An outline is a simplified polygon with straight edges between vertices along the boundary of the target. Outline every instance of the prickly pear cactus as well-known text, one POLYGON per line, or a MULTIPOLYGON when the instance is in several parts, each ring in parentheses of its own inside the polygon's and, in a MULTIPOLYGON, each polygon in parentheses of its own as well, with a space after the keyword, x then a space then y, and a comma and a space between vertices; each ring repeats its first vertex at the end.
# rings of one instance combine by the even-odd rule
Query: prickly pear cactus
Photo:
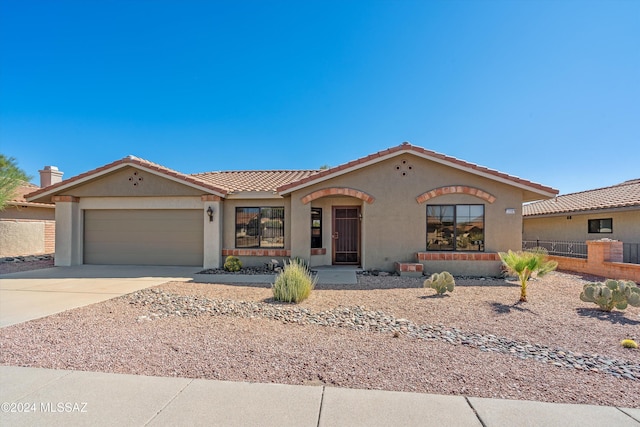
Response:
POLYGON ((430 278, 424 280, 423 287, 427 288, 431 288, 436 290, 437 294, 441 295, 448 291, 449 292, 453 292, 455 285, 455 281, 452 275, 448 272, 444 271, 444 272, 431 274, 430 278))
POLYGON ((592 302, 596 304, 604 311, 611 311, 614 307, 620 310, 625 310, 629 304, 635 307, 640 307, 640 289, 634 282, 630 281, 617 280, 608 279, 604 283, 598 282, 585 284, 579 298, 585 302, 592 302))

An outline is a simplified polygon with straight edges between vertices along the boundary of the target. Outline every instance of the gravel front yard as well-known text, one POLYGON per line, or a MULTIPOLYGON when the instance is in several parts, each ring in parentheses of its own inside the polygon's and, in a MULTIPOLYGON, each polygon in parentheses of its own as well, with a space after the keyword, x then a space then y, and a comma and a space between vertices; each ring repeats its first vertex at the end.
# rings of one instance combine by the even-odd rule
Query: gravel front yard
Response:
POLYGON ((530 283, 528 303, 516 304, 520 289, 514 281, 457 278, 454 293, 438 298, 433 290, 421 288, 422 279, 360 276, 358 286, 318 286, 308 300, 298 305, 273 303, 268 286, 169 283, 93 305, 0 330, 0 364, 150 375, 296 384, 324 384, 340 387, 378 389, 557 402, 640 407, 640 351, 621 348, 619 342, 626 338, 640 339, 640 308, 630 307, 623 312, 604 313, 577 298, 585 281, 576 275, 556 272, 530 283))

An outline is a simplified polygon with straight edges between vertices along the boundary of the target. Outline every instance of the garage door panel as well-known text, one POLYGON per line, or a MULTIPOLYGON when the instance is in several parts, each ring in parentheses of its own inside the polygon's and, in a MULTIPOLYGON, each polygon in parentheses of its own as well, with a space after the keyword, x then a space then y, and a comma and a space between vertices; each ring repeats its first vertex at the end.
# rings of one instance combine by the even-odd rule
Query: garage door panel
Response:
POLYGON ((199 210, 85 210, 84 215, 84 263, 91 264, 174 265, 203 265, 203 213, 199 210))

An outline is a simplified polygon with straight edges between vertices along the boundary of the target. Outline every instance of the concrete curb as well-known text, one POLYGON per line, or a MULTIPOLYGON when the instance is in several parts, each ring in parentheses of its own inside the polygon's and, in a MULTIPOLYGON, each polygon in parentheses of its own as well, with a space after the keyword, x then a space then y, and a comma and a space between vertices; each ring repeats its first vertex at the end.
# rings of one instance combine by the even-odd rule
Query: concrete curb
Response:
POLYGON ((640 426, 640 410, 602 406, 560 404, 386 391, 345 389, 322 386, 307 386, 234 382, 181 378, 171 378, 5 366, 0 366, 0 402, 2 406, 0 425, 23 426, 39 425, 82 426, 138 425, 153 426, 198 425, 244 426, 334 426, 341 425, 374 427, 379 426, 483 426, 487 427, 523 425, 530 426, 640 426))

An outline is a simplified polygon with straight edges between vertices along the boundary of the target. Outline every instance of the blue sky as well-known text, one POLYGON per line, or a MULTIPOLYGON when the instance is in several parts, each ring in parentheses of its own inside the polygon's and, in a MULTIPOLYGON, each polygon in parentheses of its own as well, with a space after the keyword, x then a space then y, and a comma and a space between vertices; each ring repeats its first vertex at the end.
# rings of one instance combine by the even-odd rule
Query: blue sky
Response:
POLYGON ((326 164, 333 166, 406 142, 558 188, 562 194, 605 186, 640 177, 640 1, 526 1, 407 1, 241 1, 64 1, 0 0, 0 153, 17 158, 18 164, 36 179, 43 165, 57 165, 67 178, 132 154, 186 173, 244 169, 314 169, 326 164))

